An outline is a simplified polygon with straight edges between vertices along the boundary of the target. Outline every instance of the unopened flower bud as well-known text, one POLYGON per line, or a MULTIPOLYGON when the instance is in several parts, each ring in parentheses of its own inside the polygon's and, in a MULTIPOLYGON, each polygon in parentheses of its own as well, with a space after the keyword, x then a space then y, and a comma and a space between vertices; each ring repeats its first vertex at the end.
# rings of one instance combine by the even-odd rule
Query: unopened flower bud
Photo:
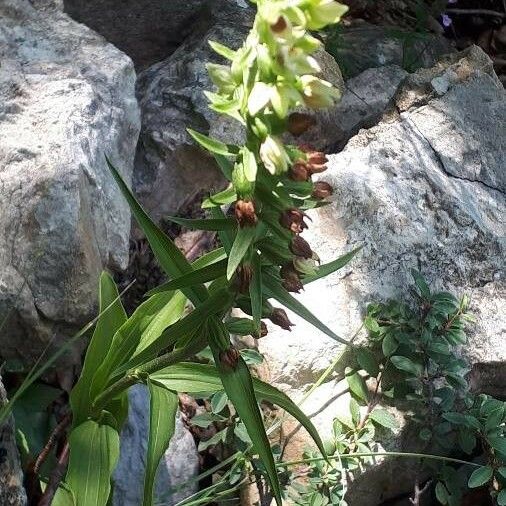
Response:
POLYGON ((285 211, 281 214, 280 219, 280 223, 283 227, 288 229, 295 233, 300 233, 303 229, 308 228, 304 221, 305 213, 295 208, 293 208, 285 211))
POLYGON ((236 369, 239 360, 240 354, 238 350, 232 346, 226 350, 220 352, 219 357, 221 364, 226 367, 230 369, 236 369))
POLYGON ((326 182, 322 181, 318 181, 314 184, 314 188, 311 196, 317 199, 324 199, 330 197, 333 193, 333 189, 331 185, 326 182))
POLYGON ((310 30, 320 30, 330 24, 337 23, 348 10, 348 6, 342 4, 333 0, 312 0, 308 5, 306 16, 307 18, 307 25, 310 30))
POLYGON ((240 293, 247 293, 252 279, 253 273, 252 267, 246 264, 242 264, 244 265, 239 266, 236 272, 237 280, 237 286, 240 293))
POLYGON ((300 136, 316 124, 316 121, 314 117, 304 113, 294 112, 289 115, 288 121, 287 128, 290 133, 295 136, 300 136))
POLYGON ((301 161, 294 163, 289 172, 290 178, 294 181, 300 182, 307 181, 308 177, 309 177, 309 173, 307 169, 306 163, 300 162, 301 161))
POLYGON ((294 266, 297 271, 305 275, 311 275, 316 274, 318 269, 316 263, 316 261, 312 258, 294 257, 293 262, 294 266))
POLYGON ((255 206, 253 201, 249 200, 238 200, 235 204, 235 216, 238 222, 240 227, 249 226, 255 226, 258 220, 255 211, 255 206))
POLYGON ((280 273, 282 280, 282 285, 286 290, 290 292, 299 293, 303 289, 303 285, 300 279, 299 275, 293 266, 293 264, 286 264, 281 268, 280 273))
POLYGON ((300 236, 298 235, 291 240, 290 249, 293 254, 300 257, 307 259, 313 257, 313 252, 308 242, 300 236))
POLYGON ((275 308, 272 312, 269 318, 272 322, 285 330, 291 331, 290 327, 294 325, 294 324, 290 322, 286 313, 283 309, 279 308, 275 308))
POLYGON ((252 336, 256 339, 259 339, 266 336, 268 334, 268 330, 266 325, 265 322, 261 321, 260 324, 260 331, 255 334, 252 336))

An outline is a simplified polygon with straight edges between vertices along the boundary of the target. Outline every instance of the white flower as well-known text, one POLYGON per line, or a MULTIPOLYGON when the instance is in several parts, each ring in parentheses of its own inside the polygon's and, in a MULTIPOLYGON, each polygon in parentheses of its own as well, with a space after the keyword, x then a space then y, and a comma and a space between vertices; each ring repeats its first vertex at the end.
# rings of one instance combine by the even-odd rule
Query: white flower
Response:
POLYGON ((302 90, 305 104, 312 108, 322 108, 331 107, 335 101, 339 99, 341 95, 340 91, 327 81, 323 80, 311 75, 305 75, 300 78, 302 85, 302 90))
POLYGON ((286 172, 288 168, 289 158, 281 141, 277 138, 269 135, 262 144, 260 148, 260 157, 266 169, 273 175, 286 172))

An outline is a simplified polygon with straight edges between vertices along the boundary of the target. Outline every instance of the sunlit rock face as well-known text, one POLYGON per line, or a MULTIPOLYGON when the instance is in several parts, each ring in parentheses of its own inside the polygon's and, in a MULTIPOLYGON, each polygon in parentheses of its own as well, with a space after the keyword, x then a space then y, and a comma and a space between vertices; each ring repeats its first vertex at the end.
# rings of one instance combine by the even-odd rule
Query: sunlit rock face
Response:
POLYGON ((0 69, 0 315, 10 314, 0 336, 0 359, 17 358, 28 364, 33 362, 50 341, 57 344, 72 334, 95 315, 99 274, 103 268, 120 269, 127 265, 130 222, 129 211, 110 175, 103 156, 107 154, 126 178, 130 182, 140 119, 134 92, 135 74, 131 60, 100 36, 71 19, 52 3, 23 0, 5 0, 0 3, 0 45, 2 49, 2 63, 0 69))
MULTIPOLYGON (((331 205, 309 213, 312 220, 304 236, 325 263, 358 246, 364 247, 349 265, 327 278, 308 285, 299 298, 310 310, 339 335, 348 339, 359 328, 368 302, 408 297, 411 281, 410 268, 420 269, 434 288, 471 296, 471 310, 478 322, 470 328, 470 343, 462 351, 472 364, 472 384, 475 389, 504 397, 506 351, 504 320, 506 293, 504 280, 506 192, 505 181, 506 139, 504 135, 505 91, 494 73, 489 58, 477 47, 447 58, 431 69, 419 71, 402 83, 382 122, 352 138, 342 152, 330 156, 329 169, 319 178, 335 187, 331 205)), ((315 381, 343 347, 294 315, 289 316, 296 325, 289 333, 270 327, 268 336, 258 341, 260 350, 265 356, 271 382, 287 391, 295 400, 315 381)), ((374 504, 408 491, 414 481, 406 476, 406 463, 391 460, 358 478, 350 488, 348 503, 353 505, 374 504), (405 476, 403 480, 385 479, 389 476, 405 476)), ((330 433, 332 421, 338 412, 348 411, 348 402, 334 399, 344 385, 325 382, 309 400, 307 412, 315 414, 314 420, 324 436, 330 433)), ((381 442, 389 449, 407 449, 403 441, 413 441, 402 431, 392 440, 381 442)), ((294 438, 291 455, 300 454, 308 439, 294 438)))

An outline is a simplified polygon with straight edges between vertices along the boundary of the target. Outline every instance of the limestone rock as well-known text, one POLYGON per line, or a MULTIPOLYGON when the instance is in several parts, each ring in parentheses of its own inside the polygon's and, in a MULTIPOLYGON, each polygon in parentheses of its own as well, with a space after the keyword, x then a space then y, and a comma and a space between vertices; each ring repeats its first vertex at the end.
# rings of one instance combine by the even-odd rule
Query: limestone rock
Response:
POLYGON ((348 26, 340 26, 327 45, 328 51, 336 57, 345 78, 351 78, 370 68, 392 65, 401 66, 410 72, 422 67, 431 67, 442 55, 452 52, 453 48, 449 41, 442 36, 430 33, 418 34, 411 29, 405 30, 374 25, 359 20, 348 26))
MULTIPOLYGON (((9 417, 6 422, 0 425, 0 504, 7 506, 25 506, 27 502, 26 494, 23 485, 23 475, 17 448, 13 422, 12 417, 9 417)), ((6 393, 0 376, 0 408, 7 402, 6 393)))
MULTIPOLYGON (((114 505, 121 506, 137 506, 142 503, 145 465, 149 426, 149 393, 144 385, 136 385, 129 390, 129 415, 121 434, 120 447, 120 458, 114 474, 114 505)), ((165 506, 171 506, 182 500, 196 491, 196 483, 190 484, 172 495, 168 494, 169 489, 181 485, 198 474, 199 468, 199 458, 195 442, 192 435, 185 427, 179 413, 176 419, 175 433, 165 454, 160 463, 155 484, 155 503, 165 506)))
POLYGON ((0 337, 1 358, 19 358, 28 363, 33 361, 51 340, 69 336, 95 315, 98 276, 103 268, 120 269, 127 264, 130 217, 127 206, 111 177, 104 160, 106 153, 129 181, 131 176, 135 145, 139 129, 139 115, 134 93, 135 74, 131 60, 90 30, 67 17, 56 5, 20 0, 5 0, 0 3, 0 47, 2 61, 0 75, 0 315, 11 313, 0 337))
MULTIPOLYGON (((367 303, 406 296, 411 282, 409 270, 418 268, 436 289, 446 289, 458 294, 469 293, 477 322, 471 330, 469 344, 464 351, 474 368, 473 383, 477 390, 504 395, 504 365, 506 358, 504 318, 506 307, 504 275, 506 202, 504 187, 504 161, 506 157, 506 140, 503 127, 506 110, 505 91, 493 72, 490 62, 479 48, 472 49, 446 59, 429 71, 422 70, 404 85, 397 95, 397 106, 386 120, 354 137, 340 154, 330 155, 329 170, 320 177, 334 186, 333 204, 310 213, 313 222, 304 236, 325 263, 359 245, 364 248, 347 267, 327 278, 308 285, 299 299, 325 323, 343 337, 349 338, 360 325, 367 303), (443 93, 438 82, 449 81, 443 93), (406 96, 415 97, 408 104, 406 96)), ((296 325, 290 334, 271 328, 268 335, 258 342, 269 366, 271 382, 287 391, 296 400, 306 385, 315 380, 343 347, 291 314, 296 325)), ((376 475, 367 471, 360 501, 349 500, 349 504, 378 504, 376 475)), ((329 414, 318 422, 320 427, 329 427, 339 406, 330 404, 325 411, 329 414)), ((398 480, 383 498, 394 497, 412 482, 398 480)), ((322 400, 332 399, 332 388, 327 385, 322 400)), ((392 471, 382 467, 384 476, 392 471)))

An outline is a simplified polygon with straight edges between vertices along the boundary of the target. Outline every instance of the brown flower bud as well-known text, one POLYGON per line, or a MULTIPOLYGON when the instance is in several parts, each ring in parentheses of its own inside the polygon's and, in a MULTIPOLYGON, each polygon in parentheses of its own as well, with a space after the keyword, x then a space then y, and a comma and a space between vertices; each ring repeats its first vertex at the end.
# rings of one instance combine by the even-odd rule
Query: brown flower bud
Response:
POLYGON ((316 151, 312 151, 306 153, 308 163, 310 164, 319 165, 323 165, 327 163, 328 159, 324 152, 316 151))
POLYGON ((283 227, 288 229, 295 233, 300 233, 303 229, 308 228, 304 220, 305 215, 306 214, 295 208, 284 211, 280 216, 280 223, 283 227))
POLYGON ((287 27, 287 23, 283 16, 280 16, 276 22, 275 24, 271 25, 271 30, 276 33, 280 33, 284 31, 287 27))
POLYGON ((242 264, 244 265, 239 266, 236 272, 236 280, 239 293, 246 293, 248 292, 251 281, 253 275, 253 271, 251 266, 246 264, 242 264))
POLYGON ((291 240, 290 249, 293 254, 300 257, 305 258, 312 258, 313 252, 308 242, 300 236, 298 235, 291 240))
POLYGON ((282 285, 286 290, 290 292, 299 293, 303 289, 303 285, 298 274, 292 263, 282 266, 280 273, 283 280, 282 285))
POLYGON ((314 184, 314 188, 311 196, 317 199, 324 199, 330 197, 333 193, 333 189, 331 185, 330 184, 323 181, 319 181, 314 184))
POLYGON ((219 357, 221 364, 226 367, 232 369, 236 369, 240 355, 239 351, 234 347, 232 346, 226 350, 220 352, 219 357))
POLYGON ((255 211, 255 206, 253 201, 247 200, 238 200, 235 204, 235 215, 238 222, 241 227, 246 226, 255 226, 258 220, 255 211))
POLYGON ((274 324, 279 326, 285 330, 291 331, 290 327, 294 325, 294 324, 290 322, 286 313, 283 309, 279 308, 275 308, 271 314, 269 318, 274 324))
POLYGON ((289 172, 289 175, 291 179, 298 182, 307 181, 309 175, 306 164, 303 162, 298 161, 292 166, 289 172))
POLYGON ((253 335, 254 338, 258 339, 264 337, 268 334, 268 330, 266 325, 265 322, 261 321, 260 324, 260 331, 253 335))
POLYGON ((290 133, 295 136, 300 136, 311 128, 316 125, 316 121, 314 117, 308 114, 296 112, 294 112, 289 115, 288 121, 287 128, 290 133))

